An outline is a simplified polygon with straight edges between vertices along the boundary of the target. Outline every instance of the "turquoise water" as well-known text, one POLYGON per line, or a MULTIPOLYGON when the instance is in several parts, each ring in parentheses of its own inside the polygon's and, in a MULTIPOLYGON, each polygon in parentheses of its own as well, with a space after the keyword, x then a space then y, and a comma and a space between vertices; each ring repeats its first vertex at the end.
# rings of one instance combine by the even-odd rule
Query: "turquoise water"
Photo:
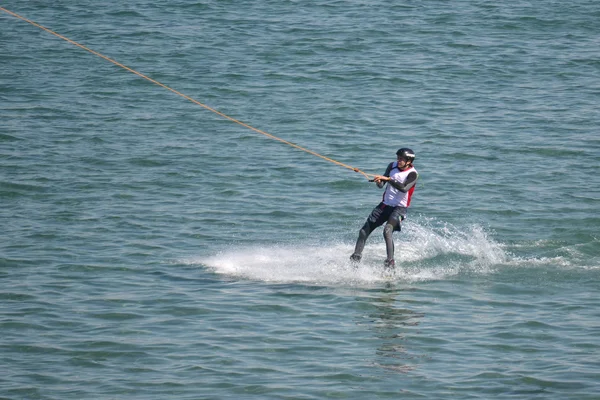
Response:
POLYGON ((23 2, 6 0, 1 5, 252 126, 369 173, 382 173, 400 146, 415 149, 420 179, 403 232, 395 236, 398 269, 391 278, 381 272, 385 249, 380 229, 370 237, 360 269, 353 270, 348 262, 359 228, 382 194, 362 176, 239 126, 0 10, 0 398, 13 399, 600 399, 600 135, 600 3, 590 1, 479 2, 289 1, 104 1, 23 2))

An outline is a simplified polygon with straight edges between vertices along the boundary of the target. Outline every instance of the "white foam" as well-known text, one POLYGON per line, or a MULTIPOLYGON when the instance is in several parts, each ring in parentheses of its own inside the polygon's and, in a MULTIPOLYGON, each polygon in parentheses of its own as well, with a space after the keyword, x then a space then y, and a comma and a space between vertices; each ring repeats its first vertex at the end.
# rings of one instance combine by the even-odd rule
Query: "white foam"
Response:
POLYGON ((374 274, 372 269, 359 268, 355 269, 349 264, 348 257, 351 251, 349 246, 337 244, 327 246, 279 245, 252 247, 223 251, 211 257, 204 259, 201 263, 218 273, 269 282, 301 282, 324 283, 350 283, 356 280, 366 282, 383 280, 382 275, 374 274))
POLYGON ((507 256, 501 245, 490 238, 487 232, 480 225, 473 225, 465 227, 458 227, 448 224, 437 225, 427 221, 419 224, 410 224, 406 234, 407 239, 399 245, 404 247, 406 253, 413 256, 415 260, 430 258, 442 255, 452 254, 472 257, 475 265, 484 267, 506 262, 507 256))
POLYGON ((367 244, 359 268, 354 268, 349 261, 349 256, 353 250, 353 243, 332 239, 316 244, 303 243, 238 247, 222 250, 211 256, 184 260, 186 263, 203 265, 217 273, 239 278, 278 283, 293 282, 303 282, 317 284, 365 284, 393 280, 408 281, 421 281, 445 279, 464 272, 485 274, 493 271, 493 266, 506 261, 506 255, 499 244, 490 239, 481 227, 475 226, 460 229, 449 225, 438 226, 414 223, 405 227, 405 231, 395 237, 396 247, 396 271, 392 277, 385 273, 382 267, 385 256, 385 246, 379 230, 372 235, 367 244))

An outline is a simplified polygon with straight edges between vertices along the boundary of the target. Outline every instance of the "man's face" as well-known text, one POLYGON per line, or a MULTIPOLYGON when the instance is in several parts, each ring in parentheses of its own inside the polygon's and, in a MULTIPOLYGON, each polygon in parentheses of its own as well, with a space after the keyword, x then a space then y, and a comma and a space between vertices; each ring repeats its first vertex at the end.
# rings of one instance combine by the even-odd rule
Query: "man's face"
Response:
POLYGON ((401 155, 399 155, 397 156, 398 164, 398 168, 401 169, 405 168, 409 165, 409 161, 401 155))

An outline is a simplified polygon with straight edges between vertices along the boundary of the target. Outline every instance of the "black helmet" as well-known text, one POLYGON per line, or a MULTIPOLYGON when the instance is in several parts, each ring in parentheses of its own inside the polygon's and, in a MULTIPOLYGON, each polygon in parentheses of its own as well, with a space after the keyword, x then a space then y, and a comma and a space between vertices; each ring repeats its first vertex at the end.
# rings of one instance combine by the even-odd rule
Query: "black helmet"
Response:
POLYGON ((406 148, 400 148, 396 153, 397 155, 402 157, 406 159, 411 162, 413 162, 415 158, 415 154, 412 149, 406 148))

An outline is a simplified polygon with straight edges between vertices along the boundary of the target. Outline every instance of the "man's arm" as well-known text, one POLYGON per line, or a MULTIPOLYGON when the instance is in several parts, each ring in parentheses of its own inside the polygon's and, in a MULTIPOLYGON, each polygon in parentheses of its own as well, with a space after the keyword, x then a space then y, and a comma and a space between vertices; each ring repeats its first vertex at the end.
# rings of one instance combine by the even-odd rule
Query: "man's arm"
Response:
MULTIPOLYGON (((386 169, 386 170, 383 176, 388 177, 391 171, 393 165, 393 161, 392 163, 390 163, 386 169)), ((377 181, 376 183, 379 188, 382 188, 385 184, 385 182, 383 181, 377 181)))
POLYGON ((404 193, 408 192, 416 183, 418 177, 417 173, 413 171, 413 172, 409 173, 405 182, 403 183, 398 182, 393 180, 394 179, 389 179, 388 182, 390 185, 404 193))

